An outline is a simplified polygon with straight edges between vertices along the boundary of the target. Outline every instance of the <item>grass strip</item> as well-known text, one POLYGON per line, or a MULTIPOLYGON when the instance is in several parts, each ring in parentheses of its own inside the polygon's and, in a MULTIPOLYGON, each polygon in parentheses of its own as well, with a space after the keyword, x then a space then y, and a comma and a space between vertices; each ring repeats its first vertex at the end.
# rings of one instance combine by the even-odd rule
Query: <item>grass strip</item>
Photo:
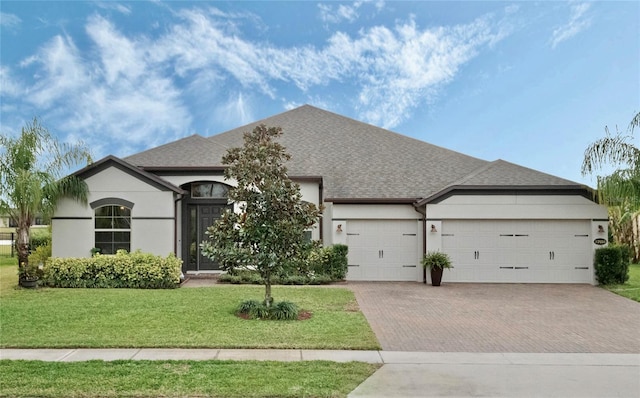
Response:
POLYGON ((356 362, 342 363, 323 361, 293 362, 227 361, 95 361, 66 363, 33 361, 5 361, 0 361, 0 396, 18 397, 203 397, 344 397, 374 372, 380 365, 356 362))

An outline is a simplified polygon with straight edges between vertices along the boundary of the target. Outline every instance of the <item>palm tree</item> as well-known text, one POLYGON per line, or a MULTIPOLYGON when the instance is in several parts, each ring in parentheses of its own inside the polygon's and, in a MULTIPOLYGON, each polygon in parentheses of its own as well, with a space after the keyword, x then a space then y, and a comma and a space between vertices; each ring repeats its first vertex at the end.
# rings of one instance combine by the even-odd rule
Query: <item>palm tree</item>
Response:
POLYGON ((582 169, 582 175, 591 174, 606 165, 610 165, 617 168, 611 175, 597 177, 598 196, 601 202, 609 206, 612 230, 615 240, 620 243, 628 244, 634 251, 634 260, 638 261, 640 254, 640 246, 638 237, 640 229, 640 148, 633 143, 633 135, 635 128, 640 128, 640 111, 633 118, 627 130, 628 134, 624 134, 616 129, 616 135, 612 136, 606 127, 606 136, 591 144, 585 151, 582 169))
POLYGON ((30 275, 28 264, 30 228, 39 214, 47 219, 51 216, 59 199, 63 197, 69 197, 84 203, 87 202, 88 188, 85 182, 74 176, 60 177, 70 167, 84 161, 90 164, 91 160, 88 148, 81 143, 73 144, 60 143, 36 118, 23 127, 19 136, 14 138, 6 135, 0 135, 0 214, 8 214, 15 224, 17 234, 16 245, 18 256, 19 272, 22 280, 30 275))

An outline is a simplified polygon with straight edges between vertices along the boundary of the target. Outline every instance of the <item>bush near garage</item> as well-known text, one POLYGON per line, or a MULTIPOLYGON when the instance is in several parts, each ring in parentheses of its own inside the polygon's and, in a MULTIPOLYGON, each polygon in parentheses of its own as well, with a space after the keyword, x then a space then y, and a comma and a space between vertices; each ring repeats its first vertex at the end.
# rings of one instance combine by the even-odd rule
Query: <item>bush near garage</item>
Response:
POLYGON ((624 284, 629 278, 629 268, 631 251, 628 246, 618 245, 612 245, 607 247, 597 249, 595 255, 595 272, 598 283, 603 285, 616 284, 624 284))
POLYGON ((128 288, 151 289, 167 289, 179 287, 182 261, 172 254, 164 257, 138 251, 130 253, 120 249, 116 255, 102 255, 98 254, 90 258, 52 258, 44 265, 43 274, 44 285, 52 287, 67 288, 128 288))
MULTIPOLYGON (((272 278, 272 283, 282 285, 319 285, 344 280, 347 272, 347 259, 348 249, 347 245, 338 244, 327 247, 312 246, 307 257, 284 268, 282 272, 272 278)), ((251 270, 246 270, 233 269, 220 276, 219 282, 223 283, 238 284, 262 284, 263 282, 258 272, 251 270)))

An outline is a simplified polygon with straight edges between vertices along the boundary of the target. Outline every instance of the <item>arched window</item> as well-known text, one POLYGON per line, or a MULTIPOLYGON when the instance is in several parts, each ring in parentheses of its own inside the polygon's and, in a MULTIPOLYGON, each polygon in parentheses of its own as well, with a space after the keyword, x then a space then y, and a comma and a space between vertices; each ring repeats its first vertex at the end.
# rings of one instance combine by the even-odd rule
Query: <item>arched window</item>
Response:
POLYGON ((191 184, 191 197, 199 199, 227 199, 229 186, 225 184, 220 183, 216 182, 197 182, 191 184))
POLYGON ((94 209, 95 243, 95 247, 103 254, 114 254, 120 249, 130 251, 131 245, 131 209, 133 204, 127 201, 119 200, 104 205, 105 199, 91 204, 94 209))

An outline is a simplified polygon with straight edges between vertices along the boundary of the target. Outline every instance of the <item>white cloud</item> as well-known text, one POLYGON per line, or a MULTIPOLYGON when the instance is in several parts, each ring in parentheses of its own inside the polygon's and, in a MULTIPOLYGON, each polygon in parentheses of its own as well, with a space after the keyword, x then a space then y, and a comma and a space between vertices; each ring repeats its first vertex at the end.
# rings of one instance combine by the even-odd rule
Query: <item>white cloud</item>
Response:
POLYGON ((7 28, 11 30, 15 30, 21 26, 22 20, 17 16, 13 14, 8 13, 0 12, 0 26, 3 28, 7 28))
MULTIPOLYGON (((287 107, 299 101, 279 91, 296 92, 315 104, 329 109, 334 103, 333 93, 321 96, 309 91, 316 86, 347 86, 356 92, 347 99, 365 121, 391 129, 401 123, 421 105, 435 100, 441 88, 454 79, 463 64, 510 33, 489 16, 476 19, 468 24, 445 27, 421 28, 412 20, 391 27, 377 26, 362 29, 355 35, 339 32, 333 33, 322 46, 309 45, 286 47, 244 39, 240 31, 243 15, 233 15, 239 23, 231 23, 215 9, 191 9, 177 12, 177 21, 158 37, 125 35, 108 19, 95 15, 88 18, 85 28, 90 41, 89 49, 80 51, 70 36, 57 36, 47 43, 34 55, 25 59, 20 66, 33 71, 33 83, 25 89, 27 93, 24 101, 47 112, 49 119, 61 120, 59 130, 67 132, 70 137, 84 137, 102 156, 110 145, 117 145, 117 154, 122 155, 183 136, 192 130, 192 118, 235 125, 247 123, 253 120, 251 100, 260 94, 281 102, 287 107)), ((9 70, 2 70, 2 79, 11 81, 9 70)), ((19 90, 20 86, 7 86, 9 90, 19 90)), ((245 15, 250 22, 256 16, 245 15)))
POLYGON ((232 125, 236 124, 243 125, 253 122, 255 120, 253 114, 249 101, 247 101, 242 93, 238 93, 233 95, 224 103, 216 107, 215 111, 214 111, 216 119, 227 125, 232 125))
POLYGON ((115 145, 119 153, 123 154, 152 145, 157 145, 183 135, 191 123, 191 118, 181 99, 181 94, 169 77, 162 76, 145 57, 145 43, 128 39, 121 34, 107 21, 100 17, 90 17, 86 27, 88 36, 93 40, 94 49, 98 56, 95 60, 87 59, 85 54, 80 52, 70 37, 57 36, 41 48, 39 52, 22 63, 23 67, 37 68, 34 84, 27 89, 26 101, 47 112, 48 119, 59 120, 59 129, 68 133, 70 137, 82 137, 89 142, 98 156, 107 155, 100 152, 109 146, 115 145))
POLYGON ((15 79, 12 75, 11 71, 8 67, 0 66, 0 96, 15 97, 20 96, 23 91, 22 87, 15 79))
POLYGON ((589 3, 571 3, 571 16, 569 22, 555 29, 554 29, 551 40, 551 45, 553 49, 560 43, 573 37, 582 31, 588 28, 591 24, 591 18, 586 14, 592 5, 589 3))
POLYGON ((336 6, 330 5, 326 3, 319 3, 318 7, 320 11, 320 19, 327 23, 339 23, 345 20, 349 22, 352 22, 358 18, 357 10, 362 4, 362 2, 356 2, 349 5, 340 4, 336 6))
POLYGON ((357 107, 363 110, 361 115, 366 121, 388 127, 392 127, 402 122, 419 103, 433 99, 440 87, 453 79, 462 65, 477 55, 482 46, 491 46, 509 34, 509 30, 487 17, 477 19, 469 24, 421 30, 412 20, 391 28, 380 26, 364 29, 355 37, 341 32, 334 33, 323 47, 305 46, 282 48, 265 43, 255 43, 227 33, 224 25, 201 10, 182 11, 183 23, 174 26, 171 32, 150 49, 151 56, 159 63, 171 63, 179 75, 198 81, 208 81, 212 76, 218 85, 228 80, 239 83, 244 89, 255 88, 272 98, 277 98, 276 84, 291 83, 304 93, 314 86, 347 83, 356 86, 358 93, 357 107))
POLYGON ((99 8, 107 10, 114 10, 124 15, 130 15, 131 13, 131 8, 120 3, 108 1, 106 2, 97 2, 96 4, 99 8))

